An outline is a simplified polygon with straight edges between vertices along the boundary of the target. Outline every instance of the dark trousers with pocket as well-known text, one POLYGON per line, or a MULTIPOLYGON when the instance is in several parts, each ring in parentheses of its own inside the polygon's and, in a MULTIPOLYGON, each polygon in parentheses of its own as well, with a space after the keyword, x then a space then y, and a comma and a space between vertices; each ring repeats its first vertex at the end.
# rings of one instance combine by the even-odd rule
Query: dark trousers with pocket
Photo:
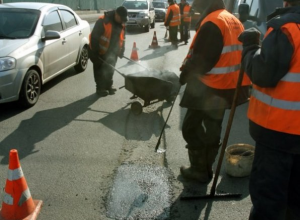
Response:
POLYGON ((286 152, 271 148, 265 142, 256 141, 255 155, 251 173, 249 185, 250 194, 253 205, 250 214, 249 220, 300 220, 300 155, 286 152))
POLYGON ((105 56, 101 56, 97 57, 96 55, 89 53, 89 56, 93 64, 94 79, 96 84, 96 89, 99 90, 109 90, 113 84, 113 75, 115 70, 114 68, 116 64, 117 60, 117 56, 115 55, 105 56))

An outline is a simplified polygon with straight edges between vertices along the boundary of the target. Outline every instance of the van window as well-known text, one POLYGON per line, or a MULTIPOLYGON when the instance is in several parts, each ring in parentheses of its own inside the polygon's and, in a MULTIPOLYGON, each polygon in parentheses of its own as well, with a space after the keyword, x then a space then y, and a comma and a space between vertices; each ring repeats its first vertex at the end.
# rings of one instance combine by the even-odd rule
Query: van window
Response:
POLYGON ((123 4, 123 6, 127 8, 128 9, 138 9, 147 10, 148 8, 148 2, 146 1, 125 1, 123 4))

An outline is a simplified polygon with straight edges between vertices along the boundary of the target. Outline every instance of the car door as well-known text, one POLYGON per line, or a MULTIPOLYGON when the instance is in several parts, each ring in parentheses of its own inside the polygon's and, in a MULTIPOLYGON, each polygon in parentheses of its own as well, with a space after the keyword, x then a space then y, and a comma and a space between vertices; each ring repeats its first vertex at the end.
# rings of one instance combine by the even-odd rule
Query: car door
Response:
POLYGON ((67 33, 63 29, 63 25, 60 17, 57 10, 55 10, 48 13, 45 17, 43 24, 43 30, 44 34, 48 30, 56 31, 60 33, 60 39, 48 40, 44 41, 44 47, 42 53, 44 70, 43 73, 43 80, 45 80, 53 77, 64 70, 66 66, 70 65, 69 56, 68 58, 69 52, 69 48, 67 40, 67 33))
POLYGON ((80 26, 73 13, 67 10, 61 10, 63 9, 59 10, 59 11, 63 21, 65 29, 64 31, 66 35, 66 39, 69 52, 68 55, 69 61, 69 65, 74 65, 76 62, 79 53, 80 47, 83 36, 80 26))

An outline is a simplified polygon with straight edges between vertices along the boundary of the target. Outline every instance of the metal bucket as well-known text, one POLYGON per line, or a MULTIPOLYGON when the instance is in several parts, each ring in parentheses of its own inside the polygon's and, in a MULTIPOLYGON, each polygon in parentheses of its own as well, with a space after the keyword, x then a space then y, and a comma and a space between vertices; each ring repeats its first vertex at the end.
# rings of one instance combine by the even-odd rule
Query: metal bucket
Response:
POLYGON ((226 173, 231 176, 236 177, 242 177, 249 176, 252 168, 252 165, 254 157, 255 147, 251 145, 247 144, 239 143, 240 144, 236 144, 228 146, 225 151, 226 160, 225 169, 226 173))

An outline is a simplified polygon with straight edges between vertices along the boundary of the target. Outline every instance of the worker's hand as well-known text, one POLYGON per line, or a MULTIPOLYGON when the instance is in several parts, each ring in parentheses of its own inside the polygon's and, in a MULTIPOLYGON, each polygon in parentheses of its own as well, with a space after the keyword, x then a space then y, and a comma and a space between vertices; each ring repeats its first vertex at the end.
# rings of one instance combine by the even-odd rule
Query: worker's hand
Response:
POLYGON ((124 56, 124 55, 123 53, 119 54, 118 58, 119 57, 121 60, 124 56))
POLYGON ((239 35, 238 40, 243 43, 243 47, 245 47, 255 45, 259 45, 260 43, 260 33, 257 29, 253 28, 249 28, 244 31, 239 35))
POLYGON ((185 85, 187 83, 189 76, 188 72, 186 71, 182 71, 179 78, 179 81, 181 85, 185 85))

